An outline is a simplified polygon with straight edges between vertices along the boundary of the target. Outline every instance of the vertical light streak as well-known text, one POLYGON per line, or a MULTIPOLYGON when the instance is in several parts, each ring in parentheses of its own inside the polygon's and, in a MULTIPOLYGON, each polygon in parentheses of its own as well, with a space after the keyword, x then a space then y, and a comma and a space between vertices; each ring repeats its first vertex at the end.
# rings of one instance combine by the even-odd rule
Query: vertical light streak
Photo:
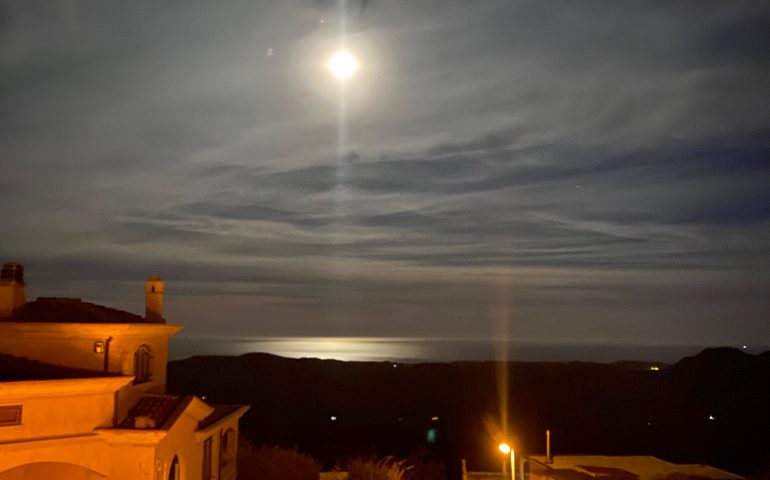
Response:
MULTIPOLYGON (((338 142, 335 169, 336 183, 334 193, 334 223, 343 225, 348 213, 344 207, 350 178, 350 173, 346 158, 348 151, 347 102, 347 94, 346 81, 340 80, 338 84, 338 142)), ((337 0, 339 35, 339 51, 346 51, 347 19, 347 0, 337 0)))
MULTIPOLYGON (((332 219, 330 225, 332 231, 329 260, 329 283, 326 313, 328 320, 333 323, 339 318, 343 317, 343 293, 337 280, 344 274, 349 263, 344 261, 345 237, 346 226, 350 216, 347 207, 349 200, 350 167, 346 158, 348 153, 347 100, 347 94, 346 79, 337 77, 338 89, 338 100, 337 125, 338 129, 335 165, 335 182, 332 194, 332 219)), ((338 51, 342 52, 346 51, 347 19, 347 0, 337 0, 337 13, 339 42, 338 51)))
POLYGON ((508 431, 510 402, 509 389, 509 361, 508 354, 510 327, 510 307, 509 303, 510 287, 508 274, 503 274, 498 277, 494 287, 495 292, 494 307, 494 318, 497 329, 493 340, 496 349, 497 367, 497 383, 499 406, 499 414, 501 434, 504 441, 510 441, 510 436, 508 431))

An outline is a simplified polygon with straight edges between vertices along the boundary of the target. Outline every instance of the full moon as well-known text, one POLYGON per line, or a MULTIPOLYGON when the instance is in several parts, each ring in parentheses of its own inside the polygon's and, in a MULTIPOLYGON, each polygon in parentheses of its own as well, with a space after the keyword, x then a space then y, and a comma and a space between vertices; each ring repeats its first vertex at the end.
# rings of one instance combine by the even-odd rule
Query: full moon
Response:
POLYGON ((334 54, 331 58, 328 64, 328 67, 332 74, 339 79, 344 80, 351 77, 355 73, 359 66, 357 61, 350 53, 343 51, 341 51, 334 54))

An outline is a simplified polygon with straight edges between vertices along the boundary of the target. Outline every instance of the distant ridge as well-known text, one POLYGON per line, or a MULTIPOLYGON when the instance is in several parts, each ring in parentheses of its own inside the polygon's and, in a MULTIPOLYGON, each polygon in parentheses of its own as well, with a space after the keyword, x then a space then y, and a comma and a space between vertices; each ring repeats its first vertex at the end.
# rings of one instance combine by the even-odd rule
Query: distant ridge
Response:
POLYGON ((756 355, 744 351, 733 347, 715 347, 705 349, 696 355, 684 358, 670 367, 669 372, 724 371, 729 370, 731 371, 760 368, 758 369, 766 368, 770 359, 770 352, 766 351, 756 355))
MULTIPOLYGON (((266 353, 250 353, 239 356, 199 356, 169 363, 168 388, 172 393, 205 395, 213 402, 253 405, 242 423, 242 433, 256 443, 295 445, 319 458, 329 468, 347 453, 364 452, 402 456, 417 448, 425 448, 425 433, 428 428, 438 428, 437 453, 447 465, 456 465, 461 457, 481 469, 488 458, 485 424, 500 413, 499 378, 500 362, 476 361, 421 363, 368 362, 307 358, 288 358, 266 353)), ((631 361, 607 363, 579 362, 530 362, 512 361, 507 363, 510 421, 525 451, 536 453, 543 447, 545 428, 554 432, 556 452, 614 455, 653 455, 678 463, 705 463, 747 475, 770 464, 770 446, 765 437, 770 428, 770 352, 755 355, 733 348, 710 348, 669 366, 631 361)))

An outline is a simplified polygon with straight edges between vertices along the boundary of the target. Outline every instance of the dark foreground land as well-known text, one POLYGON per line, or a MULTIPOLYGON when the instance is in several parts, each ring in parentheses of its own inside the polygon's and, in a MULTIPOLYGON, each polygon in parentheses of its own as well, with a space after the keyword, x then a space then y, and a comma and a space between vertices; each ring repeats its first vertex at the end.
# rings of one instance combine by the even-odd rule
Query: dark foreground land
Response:
POLYGON ((544 453, 545 428, 551 429, 553 454, 653 455, 679 463, 706 463, 746 475, 770 472, 770 351, 754 356, 732 348, 709 349, 654 372, 640 362, 594 363, 519 363, 478 362, 402 364, 285 358, 257 353, 234 357, 197 357, 169 363, 169 391, 204 395, 212 403, 243 403, 253 406, 241 422, 242 433, 256 444, 294 446, 314 456, 328 467, 355 455, 395 455, 404 457, 419 452, 445 464, 451 479, 459 474, 459 458, 466 458, 471 470, 498 470, 501 460, 495 450, 501 416, 500 383, 508 383, 508 422, 522 453, 544 453), (428 442, 435 433, 435 443, 428 442))

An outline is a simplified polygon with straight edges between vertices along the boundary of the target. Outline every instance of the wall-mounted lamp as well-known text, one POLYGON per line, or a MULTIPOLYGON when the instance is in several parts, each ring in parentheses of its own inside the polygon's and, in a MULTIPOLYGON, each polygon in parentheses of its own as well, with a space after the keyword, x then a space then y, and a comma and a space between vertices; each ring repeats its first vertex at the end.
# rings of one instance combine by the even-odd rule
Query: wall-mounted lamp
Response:
POLYGON ((105 345, 103 341, 95 341, 93 347, 94 353, 99 354, 104 354, 105 352, 105 345))

